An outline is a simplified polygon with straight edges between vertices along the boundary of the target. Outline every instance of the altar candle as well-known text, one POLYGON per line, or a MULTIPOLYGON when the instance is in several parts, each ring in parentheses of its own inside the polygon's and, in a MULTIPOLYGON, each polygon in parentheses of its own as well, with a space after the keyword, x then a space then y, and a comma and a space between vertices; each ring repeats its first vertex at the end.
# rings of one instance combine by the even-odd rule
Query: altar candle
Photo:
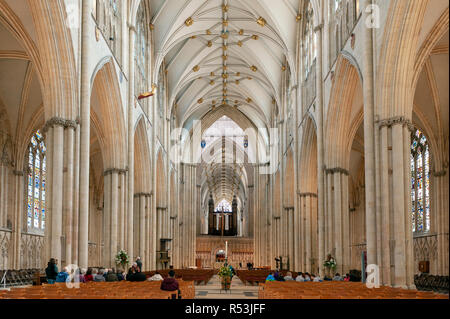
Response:
POLYGON ((228 249, 228 242, 226 241, 225 257, 226 259, 228 257, 228 253, 227 255, 228 249))

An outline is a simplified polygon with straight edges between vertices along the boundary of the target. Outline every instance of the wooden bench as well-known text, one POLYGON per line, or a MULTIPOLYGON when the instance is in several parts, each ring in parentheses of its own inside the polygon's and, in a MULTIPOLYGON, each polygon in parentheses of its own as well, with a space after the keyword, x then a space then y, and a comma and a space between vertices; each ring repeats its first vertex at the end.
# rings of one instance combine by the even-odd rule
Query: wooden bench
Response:
POLYGON ((311 282, 296 282, 290 281, 288 282, 270 282, 259 285, 258 295, 260 299, 449 299, 448 295, 439 294, 431 292, 423 292, 415 290, 407 290, 388 287, 383 287, 371 289, 367 288, 365 284, 361 283, 343 282, 323 282, 319 283, 311 282))

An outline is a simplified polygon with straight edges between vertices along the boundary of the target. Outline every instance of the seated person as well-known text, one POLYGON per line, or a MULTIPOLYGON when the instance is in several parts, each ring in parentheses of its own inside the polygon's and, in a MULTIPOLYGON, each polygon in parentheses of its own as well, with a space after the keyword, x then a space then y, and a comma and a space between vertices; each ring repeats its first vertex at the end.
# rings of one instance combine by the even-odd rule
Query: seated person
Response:
POLYGON ((347 273, 344 278, 345 283, 346 282, 350 282, 350 275, 347 273))
POLYGON ((332 280, 335 281, 343 281, 343 279, 340 275, 339 273, 336 273, 332 280))
POLYGON ((284 278, 285 281, 294 281, 293 277, 292 276, 292 272, 287 272, 286 276, 284 278))
POLYGON ((122 281, 125 280, 124 277, 124 273, 123 273, 119 270, 117 270, 116 273, 116 275, 118 279, 118 281, 122 281))
POLYGON ((309 282, 311 281, 310 274, 307 272, 303 274, 304 280, 305 282, 309 282))
POLYGON ((131 267, 130 267, 126 276, 126 280, 129 281, 133 281, 134 275, 136 272, 137 267, 137 263, 133 263, 131 267))
POLYGON ((134 280, 132 281, 141 282, 145 281, 147 280, 146 275, 142 272, 141 271, 139 267, 137 267, 136 272, 133 276, 135 278, 133 278, 134 280))
POLYGON ((56 282, 58 283, 62 283, 66 282, 69 277, 68 271, 67 267, 64 267, 62 271, 63 272, 58 273, 57 277, 56 278, 56 282))
POLYGON ((109 270, 106 276, 106 282, 117 282, 118 280, 118 279, 115 269, 111 269, 110 272, 109 270))
POLYGON ((285 281, 284 278, 280 272, 276 271, 274 275, 275 280, 278 281, 285 281))
POLYGON ((299 272, 297 278, 296 276, 296 281, 299 282, 304 282, 305 280, 303 276, 303 273, 301 272, 299 272))
POLYGON ((88 269, 85 276, 84 277, 85 282, 89 282, 94 280, 93 277, 93 273, 92 275, 93 271, 92 268, 88 268, 88 269))
POLYGON ((104 269, 100 269, 97 273, 97 270, 94 270, 93 281, 96 282, 104 282, 106 281, 104 275, 104 269))
POLYGON ((274 273, 273 272, 269 272, 271 273, 267 276, 266 281, 267 282, 271 282, 275 281, 274 273))
POLYGON ((321 278, 319 277, 321 276, 316 276, 313 274, 311 274, 311 278, 312 282, 322 282, 321 278))
POLYGON ((86 273, 86 269, 81 269, 79 268, 76 273, 75 277, 78 277, 78 282, 80 283, 84 283, 86 282, 85 277, 86 273))
POLYGON ((109 271, 109 269, 106 269, 102 268, 103 270, 103 276, 105 279, 106 282, 106 278, 109 271))
POLYGON ((164 279, 158 271, 156 271, 155 275, 151 276, 153 277, 148 278, 148 281, 163 281, 164 279))
POLYGON ((177 291, 179 288, 179 284, 175 278, 175 272, 172 270, 170 270, 168 274, 168 277, 164 279, 161 283, 160 289, 166 291, 177 291))

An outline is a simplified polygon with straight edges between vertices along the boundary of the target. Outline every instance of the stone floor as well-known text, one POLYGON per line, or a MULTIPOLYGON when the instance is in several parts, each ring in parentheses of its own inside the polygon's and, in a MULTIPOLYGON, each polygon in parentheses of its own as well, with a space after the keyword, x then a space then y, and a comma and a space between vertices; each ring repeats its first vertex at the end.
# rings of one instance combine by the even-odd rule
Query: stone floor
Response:
POLYGON ((226 292, 221 290, 221 286, 220 279, 216 274, 210 281, 207 285, 195 285, 196 295, 195 299, 258 299, 258 286, 245 286, 242 282, 237 276, 233 278, 230 291, 226 292))

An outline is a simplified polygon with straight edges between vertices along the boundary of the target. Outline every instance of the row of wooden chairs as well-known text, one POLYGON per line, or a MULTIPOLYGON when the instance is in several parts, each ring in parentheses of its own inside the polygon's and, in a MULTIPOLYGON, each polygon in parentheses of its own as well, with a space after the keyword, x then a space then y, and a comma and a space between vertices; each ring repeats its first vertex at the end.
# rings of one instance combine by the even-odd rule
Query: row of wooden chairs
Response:
POLYGON ((129 282, 125 281, 117 282, 98 282, 80 283, 80 288, 68 288, 65 283, 57 283, 52 285, 46 284, 39 286, 33 286, 25 288, 14 288, 9 291, 0 291, 0 299, 171 299, 180 297, 183 299, 194 299, 195 295, 195 287, 193 282, 179 280, 179 285, 180 295, 176 292, 167 292, 160 289, 161 282, 129 282))
POLYGON ((365 284, 361 283, 347 282, 323 282, 319 283, 311 282, 291 282, 268 282, 263 284, 259 284, 259 289, 258 293, 259 299, 448 299, 449 295, 413 290, 408 290, 383 286, 379 288, 368 289, 365 284))

